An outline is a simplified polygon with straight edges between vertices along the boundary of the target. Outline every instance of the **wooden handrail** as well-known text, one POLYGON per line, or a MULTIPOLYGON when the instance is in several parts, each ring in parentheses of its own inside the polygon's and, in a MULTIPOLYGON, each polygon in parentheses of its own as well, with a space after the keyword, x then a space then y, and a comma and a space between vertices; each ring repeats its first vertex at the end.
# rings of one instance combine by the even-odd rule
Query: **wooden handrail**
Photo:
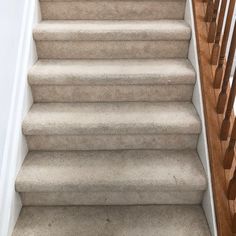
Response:
POLYGON ((218 236, 232 236, 236 235, 236 159, 236 117, 234 113, 234 105, 236 93, 236 70, 235 68, 231 85, 230 78, 233 67, 233 63, 235 55, 236 43, 236 23, 233 19, 233 16, 236 0, 209 0, 205 1, 199 0, 192 0, 195 20, 196 36, 198 51, 201 81, 204 111, 210 163, 211 164, 212 182, 216 215, 218 232, 218 236), (232 29, 233 33, 229 33, 232 29))

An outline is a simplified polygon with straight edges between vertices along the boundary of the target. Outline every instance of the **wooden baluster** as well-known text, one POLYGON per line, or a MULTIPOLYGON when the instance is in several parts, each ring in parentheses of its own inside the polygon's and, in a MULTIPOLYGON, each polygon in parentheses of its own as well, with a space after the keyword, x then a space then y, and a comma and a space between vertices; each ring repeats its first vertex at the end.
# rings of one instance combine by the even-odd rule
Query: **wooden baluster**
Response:
POLYGON ((236 233, 236 213, 234 213, 233 218, 232 225, 232 229, 233 233, 236 233))
POLYGON ((228 39, 231 26, 232 19, 234 11, 235 1, 236 0, 230 0, 226 22, 225 26, 224 35, 222 41, 222 42, 219 59, 217 68, 215 74, 214 84, 214 88, 220 88, 222 80, 224 66, 226 50, 227 48, 228 39))
POLYGON ((208 0, 206 12, 205 19, 206 22, 211 22, 212 20, 213 15, 213 11, 214 7, 213 0, 208 0))
POLYGON ((234 29, 232 38, 230 48, 225 71, 221 91, 218 98, 217 107, 217 113, 222 115, 225 109, 225 105, 227 100, 227 90, 230 77, 231 72, 234 59, 236 44, 236 22, 234 25, 234 29))
POLYGON ((218 20, 216 33, 215 40, 212 51, 211 63, 214 65, 216 65, 218 61, 220 46, 220 42, 222 31, 224 21, 225 13, 227 2, 227 0, 222 0, 220 10, 219 16, 218 20))
POLYGON ((232 87, 231 85, 230 93, 228 101, 227 108, 226 110, 224 119, 221 127, 221 131, 220 138, 223 140, 227 140, 230 127, 230 118, 233 108, 235 98, 236 90, 236 68, 235 70, 233 80, 232 87))
POLYGON ((235 200, 236 196, 236 168, 233 175, 233 176, 229 183, 228 190, 228 199, 231 200, 235 200))
POLYGON ((232 166, 233 161, 235 154, 236 135, 236 118, 235 118, 230 140, 225 154, 224 161, 224 168, 226 169, 230 169, 232 166))
POLYGON ((208 41, 209 43, 213 43, 215 38, 216 28, 216 23, 218 12, 220 0, 215 0, 213 11, 213 14, 209 29, 208 37, 208 41))

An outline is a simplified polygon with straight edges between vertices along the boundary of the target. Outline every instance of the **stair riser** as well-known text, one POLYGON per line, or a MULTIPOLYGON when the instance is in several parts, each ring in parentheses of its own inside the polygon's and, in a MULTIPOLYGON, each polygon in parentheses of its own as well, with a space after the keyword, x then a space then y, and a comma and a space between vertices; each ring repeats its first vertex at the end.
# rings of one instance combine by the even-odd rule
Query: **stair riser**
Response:
POLYGON ((26 136, 29 150, 89 150, 101 150, 136 149, 176 149, 180 150, 185 149, 195 149, 196 147, 198 136, 197 134, 182 134, 154 135, 147 135, 143 134, 139 135, 97 135, 81 135, 73 136, 69 135, 37 136, 26 136))
POLYGON ((185 1, 171 1, 155 1, 151 0, 139 1, 123 1, 117 0, 113 1, 109 0, 97 1, 92 0, 90 1, 58 2, 41 2, 41 6, 42 18, 45 20, 77 20, 85 19, 90 20, 95 19, 104 20, 102 19, 132 20, 136 19, 140 20, 147 19, 183 19, 184 15, 185 5, 185 1))
POLYGON ((43 193, 39 192, 34 192, 20 193, 23 205, 47 206, 54 205, 132 205, 159 204, 200 204, 202 199, 203 191, 196 191, 192 192, 188 191, 173 192, 169 191, 167 192, 124 192, 126 193, 114 192, 109 193, 101 192, 103 193, 97 192, 82 193, 74 192, 47 192, 43 193))
POLYGON ((186 58, 188 51, 189 41, 36 41, 38 55, 40 59, 125 59, 160 58, 186 58))
POLYGON ((125 101, 148 101, 152 102, 157 101, 190 101, 192 97, 193 85, 143 85, 108 86, 104 85, 98 86, 56 86, 46 85, 44 86, 32 86, 33 97, 35 102, 102 102, 125 101))

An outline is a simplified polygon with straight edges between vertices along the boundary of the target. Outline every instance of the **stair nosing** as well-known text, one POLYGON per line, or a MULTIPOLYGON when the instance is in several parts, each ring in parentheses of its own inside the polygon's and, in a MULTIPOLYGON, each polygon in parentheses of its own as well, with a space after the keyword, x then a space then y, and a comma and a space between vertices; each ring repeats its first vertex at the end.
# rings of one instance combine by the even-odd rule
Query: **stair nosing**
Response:
POLYGON ((93 135, 97 134, 106 135, 127 135, 131 134, 135 135, 148 134, 153 135, 164 134, 199 134, 201 129, 200 121, 196 111, 192 103, 190 102, 115 102, 111 103, 105 102, 98 102, 94 103, 42 103, 34 104, 23 122, 23 133, 26 135, 93 135), (172 114, 175 119, 171 119, 172 114), (187 122, 186 117, 190 120, 187 122))
POLYGON ((43 60, 39 60, 30 70, 28 74, 28 80, 30 85, 89 85, 93 86, 98 85, 160 85, 192 85, 195 83, 196 79, 195 71, 190 63, 187 59, 161 59, 157 60, 145 59, 134 60, 124 59, 120 59, 116 60, 43 60), (140 67, 145 68, 146 65, 147 71, 137 72, 140 67), (150 63, 154 64, 150 67, 150 63), (92 69, 95 72, 91 72, 92 69))
POLYGON ((190 40, 191 30, 187 23, 183 20, 158 20, 154 21, 136 20, 124 20, 120 21, 116 20, 103 20, 105 21, 97 20, 51 20, 47 21, 43 21, 37 25, 34 29, 33 33, 35 41, 131 41, 154 41, 158 40, 163 41, 185 41, 190 40))

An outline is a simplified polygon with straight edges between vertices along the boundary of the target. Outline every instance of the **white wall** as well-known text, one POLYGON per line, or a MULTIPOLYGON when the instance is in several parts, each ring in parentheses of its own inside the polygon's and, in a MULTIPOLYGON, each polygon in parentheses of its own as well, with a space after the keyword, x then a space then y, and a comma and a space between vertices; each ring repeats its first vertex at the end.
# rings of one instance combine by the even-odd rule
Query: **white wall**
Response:
POLYGON ((2 166, 3 152, 5 141, 7 129, 6 123, 9 118, 10 107, 12 95, 15 76, 15 70, 12 68, 16 68, 18 48, 19 46, 19 39, 21 31, 22 20, 22 13, 24 10, 24 2, 22 5, 22 1, 12 0, 5 1, 1 0, 0 17, 0 24, 1 32, 0 43, 1 47, 0 54, 0 109, 1 107, 0 124, 0 166, 2 166), (15 3, 18 2, 18 4, 15 3))
POLYGON ((32 96, 27 81, 27 72, 29 67, 37 60, 37 56, 32 36, 32 28, 35 22, 39 22, 40 18, 37 0, 0 0, 0 26, 1 30, 0 45, 0 109, 1 113, 0 118, 0 210, 0 235, 3 236, 11 235, 11 233, 21 208, 21 202, 19 196, 15 191, 15 179, 27 152, 27 145, 21 131, 22 120, 32 103, 32 96))

